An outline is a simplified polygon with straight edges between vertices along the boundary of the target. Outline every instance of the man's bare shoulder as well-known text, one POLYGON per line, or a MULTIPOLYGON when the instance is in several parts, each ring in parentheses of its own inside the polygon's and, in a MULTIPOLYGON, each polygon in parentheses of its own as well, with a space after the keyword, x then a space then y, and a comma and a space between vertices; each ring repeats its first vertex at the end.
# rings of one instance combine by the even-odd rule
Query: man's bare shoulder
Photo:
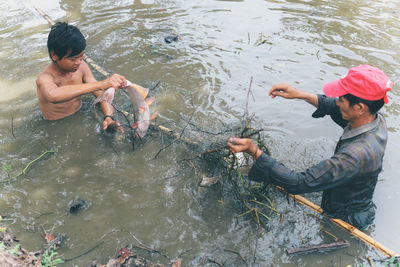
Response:
POLYGON ((81 72, 82 70, 83 77, 83 81, 86 83, 91 82, 95 82, 97 81, 94 76, 88 64, 84 61, 83 60, 79 68, 81 72))
POLYGON ((36 80, 36 84, 39 86, 44 83, 53 82, 54 84, 55 77, 54 72, 51 67, 51 65, 48 65, 44 70, 39 73, 36 80))

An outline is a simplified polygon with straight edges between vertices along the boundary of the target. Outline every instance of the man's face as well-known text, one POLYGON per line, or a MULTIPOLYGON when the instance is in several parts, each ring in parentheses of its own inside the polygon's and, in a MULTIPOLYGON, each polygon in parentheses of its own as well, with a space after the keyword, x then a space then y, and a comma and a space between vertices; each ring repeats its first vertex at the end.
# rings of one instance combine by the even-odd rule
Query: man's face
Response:
POLYGON ((63 70, 69 72, 75 72, 78 70, 83 58, 84 52, 83 50, 81 53, 72 57, 68 56, 68 55, 63 57, 61 60, 55 54, 53 58, 55 63, 63 70))
POLYGON ((341 114, 343 119, 351 122, 352 121, 353 121, 359 117, 359 110, 357 104, 350 106, 350 104, 348 100, 345 97, 341 96, 340 96, 338 100, 337 99, 336 104, 340 109, 341 114))

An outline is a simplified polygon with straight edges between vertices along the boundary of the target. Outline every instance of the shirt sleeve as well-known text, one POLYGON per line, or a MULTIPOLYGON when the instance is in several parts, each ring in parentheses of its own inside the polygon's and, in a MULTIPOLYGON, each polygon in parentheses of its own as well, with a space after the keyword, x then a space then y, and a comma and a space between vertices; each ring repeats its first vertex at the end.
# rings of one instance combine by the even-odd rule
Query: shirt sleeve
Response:
POLYGON ((307 169, 303 172, 297 172, 290 169, 285 166, 284 165, 265 153, 262 153, 249 172, 249 178, 255 181, 264 182, 280 186, 284 188, 290 193, 295 194, 299 194, 318 191, 322 191, 328 189, 344 184, 350 181, 359 173, 360 169, 359 159, 348 153, 344 153, 336 154, 332 157, 322 161, 316 165, 307 169))
POLYGON ((336 98, 331 98, 324 95, 318 94, 318 107, 316 111, 312 114, 312 117, 316 118, 320 118, 325 116, 326 115, 330 115, 333 121, 343 128, 347 125, 348 121, 344 120, 341 115, 339 107, 336 104, 336 98))

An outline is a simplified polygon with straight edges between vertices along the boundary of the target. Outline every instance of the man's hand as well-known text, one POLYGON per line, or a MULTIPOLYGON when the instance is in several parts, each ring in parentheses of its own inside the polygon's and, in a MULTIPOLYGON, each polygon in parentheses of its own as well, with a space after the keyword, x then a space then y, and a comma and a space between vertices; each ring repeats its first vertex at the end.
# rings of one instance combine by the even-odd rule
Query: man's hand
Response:
POLYGON ((230 149, 233 153, 245 152, 251 155, 254 159, 258 159, 261 156, 262 152, 252 141, 251 139, 247 138, 230 137, 227 144, 230 149))
POLYGON ((277 84, 273 86, 269 92, 269 97, 270 95, 273 99, 277 96, 282 97, 288 99, 302 99, 316 107, 318 107, 318 96, 315 94, 306 92, 299 89, 297 89, 290 85, 286 83, 280 83, 282 84, 277 84))
POLYGON ((119 122, 115 121, 110 117, 106 117, 103 122, 102 124, 104 132, 107 129, 116 131, 117 130, 121 131, 122 135, 124 132, 123 127, 121 126, 119 122))
POLYGON ((300 90, 295 88, 292 86, 286 83, 281 83, 273 86, 269 92, 269 97, 270 95, 273 99, 274 98, 277 96, 279 96, 288 99, 301 98, 302 96, 303 91, 300 90))
POLYGON ((114 74, 104 80, 107 84, 108 85, 107 88, 112 87, 116 90, 120 88, 126 88, 127 84, 127 81, 125 77, 118 74, 114 74))

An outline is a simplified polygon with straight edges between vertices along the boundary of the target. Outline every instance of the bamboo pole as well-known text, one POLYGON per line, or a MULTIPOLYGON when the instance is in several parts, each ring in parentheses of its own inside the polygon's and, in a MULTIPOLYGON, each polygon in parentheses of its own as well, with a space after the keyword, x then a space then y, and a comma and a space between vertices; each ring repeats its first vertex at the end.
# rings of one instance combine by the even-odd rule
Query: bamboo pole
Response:
MULTIPOLYGON (((347 230, 351 234, 356 237, 360 239, 371 246, 377 249, 387 256, 390 257, 399 257, 400 254, 386 247, 375 240, 370 236, 359 230, 355 227, 348 223, 340 219, 332 218, 323 213, 322 208, 309 200, 302 196, 290 194, 288 195, 299 203, 311 209, 317 213, 321 214, 336 225, 343 229, 347 230)), ((282 188, 277 186, 277 188, 281 190, 287 192, 282 188)))
MULTIPOLYGON (((294 199, 298 202, 308 207, 317 213, 322 214, 328 219, 336 225, 346 230, 366 243, 372 246, 380 251, 387 256, 392 257, 392 256, 399 257, 400 254, 386 247, 378 242, 368 235, 349 224, 339 219, 331 218, 325 214, 323 212, 322 208, 302 196, 298 195, 289 194, 290 197, 294 199)), ((107 77, 111 74, 104 70, 98 65, 89 57, 85 53, 84 60, 100 73, 107 77)), ((53 26, 55 24, 53 20, 39 8, 31 1, 30 1, 33 6, 37 11, 41 15, 53 26)), ((170 135, 175 136, 173 131, 161 125, 157 125, 156 127, 163 132, 170 135)), ((190 140, 184 140, 192 144, 196 144, 198 143, 190 140)), ((284 191, 285 190, 279 187, 278 188, 284 191)))

